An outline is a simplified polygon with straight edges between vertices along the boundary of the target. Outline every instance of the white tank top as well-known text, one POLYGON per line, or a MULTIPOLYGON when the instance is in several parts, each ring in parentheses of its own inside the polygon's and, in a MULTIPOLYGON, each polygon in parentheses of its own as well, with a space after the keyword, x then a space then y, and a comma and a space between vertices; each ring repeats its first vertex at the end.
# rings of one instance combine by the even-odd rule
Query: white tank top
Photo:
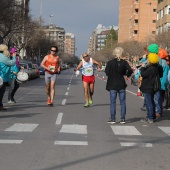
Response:
POLYGON ((82 73, 83 75, 88 76, 92 76, 94 74, 93 67, 93 61, 91 57, 89 61, 90 62, 85 62, 85 61, 83 58, 82 61, 83 66, 82 73))

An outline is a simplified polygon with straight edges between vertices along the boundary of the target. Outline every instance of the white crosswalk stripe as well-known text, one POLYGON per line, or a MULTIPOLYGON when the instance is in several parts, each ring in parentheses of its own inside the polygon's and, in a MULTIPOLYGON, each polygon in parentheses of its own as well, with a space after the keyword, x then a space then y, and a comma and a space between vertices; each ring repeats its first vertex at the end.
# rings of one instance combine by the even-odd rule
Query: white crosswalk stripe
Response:
POLYGON ((15 124, 5 130, 6 131, 21 132, 31 132, 39 125, 37 124, 20 123, 15 123, 15 124))
MULTIPOLYGON (((72 134, 77 134, 83 136, 84 136, 86 137, 87 133, 87 125, 80 125, 75 124, 71 125, 63 125, 60 131, 60 134, 65 134, 63 133, 72 134)), ((71 140, 70 142, 70 140, 68 141, 62 140, 64 141, 56 141, 55 140, 54 145, 78 145, 76 146, 84 145, 84 146, 88 145, 88 142, 86 141, 78 141, 74 140, 76 141, 71 140)))
POLYGON ((170 136, 170 127, 164 127, 158 126, 159 130, 160 129, 165 133, 170 136))

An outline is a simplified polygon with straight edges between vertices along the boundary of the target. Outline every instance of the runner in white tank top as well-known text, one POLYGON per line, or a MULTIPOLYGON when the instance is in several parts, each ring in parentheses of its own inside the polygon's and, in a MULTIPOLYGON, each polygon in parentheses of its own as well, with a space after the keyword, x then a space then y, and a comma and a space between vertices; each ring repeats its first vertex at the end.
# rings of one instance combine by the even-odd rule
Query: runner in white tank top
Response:
POLYGON ((94 85, 95 79, 93 65, 94 64, 98 65, 98 71, 100 71, 102 66, 101 65, 100 63, 93 59, 89 57, 90 56, 86 53, 82 54, 83 59, 80 62, 75 71, 79 70, 82 66, 82 78, 84 90, 84 95, 86 102, 84 106, 85 107, 89 107, 91 103, 92 104, 93 104, 93 100, 92 97, 94 90, 94 85))

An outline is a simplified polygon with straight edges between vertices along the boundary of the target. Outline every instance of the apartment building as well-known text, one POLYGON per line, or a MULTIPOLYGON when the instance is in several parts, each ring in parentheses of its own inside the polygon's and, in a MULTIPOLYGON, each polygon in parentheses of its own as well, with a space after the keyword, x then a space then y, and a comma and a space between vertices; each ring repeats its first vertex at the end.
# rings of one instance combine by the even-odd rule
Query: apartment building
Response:
POLYGON ((119 44, 121 42, 131 41, 144 42, 149 43, 150 40, 155 38, 156 32, 156 25, 157 11, 157 7, 158 1, 156 0, 120 0, 119 13, 119 23, 118 40, 119 44))
POLYGON ((168 31, 170 31, 170 0, 158 0, 157 15, 156 30, 156 32, 157 34, 162 33, 168 31))
POLYGON ((65 36, 65 32, 64 28, 62 28, 51 24, 47 26, 43 26, 43 29, 45 33, 47 39, 48 37, 49 39, 49 40, 54 42, 58 47, 59 51, 59 53, 64 53, 64 44, 65 36))
POLYGON ((71 56, 75 56, 75 35, 71 33, 66 33, 65 36, 65 53, 69 54, 71 56))
POLYGON ((105 45, 105 41, 107 36, 111 29, 113 29, 117 31, 118 29, 118 27, 116 26, 108 26, 108 27, 101 25, 103 24, 98 24, 98 25, 94 31, 93 31, 91 36, 89 40, 88 51, 87 49, 88 53, 93 54, 97 53, 95 52, 102 50, 105 45))

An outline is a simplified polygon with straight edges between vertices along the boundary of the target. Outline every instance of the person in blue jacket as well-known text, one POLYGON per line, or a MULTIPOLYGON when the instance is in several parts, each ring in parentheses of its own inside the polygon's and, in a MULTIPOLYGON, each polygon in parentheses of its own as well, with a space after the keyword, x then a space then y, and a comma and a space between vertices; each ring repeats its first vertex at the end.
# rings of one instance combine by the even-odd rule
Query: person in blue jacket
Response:
POLYGON ((3 81, 3 85, 0 88, 0 111, 2 110, 6 110, 8 109, 4 107, 2 102, 3 98, 6 88, 6 85, 9 81, 10 83, 11 77, 10 73, 11 69, 10 71, 10 66, 14 65, 16 61, 16 60, 14 57, 11 61, 10 58, 10 54, 8 50, 8 47, 6 45, 2 44, 0 44, 0 77, 1 77, 3 81))
MULTIPOLYGON (((17 62, 17 59, 16 62, 12 67, 11 65, 11 81, 8 93, 8 102, 6 103, 11 104, 17 103, 16 102, 14 99, 14 96, 16 92, 20 85, 17 81, 17 73, 20 71, 19 66, 17 62)), ((10 51, 11 55, 11 59, 14 58, 18 57, 16 56, 17 54, 17 50, 16 48, 12 48, 10 51)))

